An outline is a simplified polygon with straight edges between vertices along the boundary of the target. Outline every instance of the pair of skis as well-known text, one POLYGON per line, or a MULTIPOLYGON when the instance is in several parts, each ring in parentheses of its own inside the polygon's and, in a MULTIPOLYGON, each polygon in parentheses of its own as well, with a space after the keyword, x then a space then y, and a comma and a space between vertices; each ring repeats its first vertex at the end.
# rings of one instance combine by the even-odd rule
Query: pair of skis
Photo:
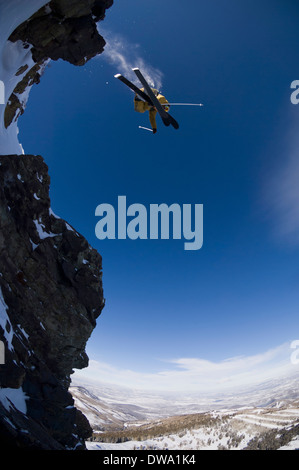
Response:
POLYGON ((144 88, 145 92, 141 90, 135 85, 119 73, 114 76, 121 81, 136 93, 139 97, 145 101, 151 106, 155 107, 161 118, 163 122, 166 126, 172 125, 176 129, 180 128, 177 122, 163 107, 159 101, 156 97, 148 83, 138 68, 134 68, 133 70, 140 81, 144 88))

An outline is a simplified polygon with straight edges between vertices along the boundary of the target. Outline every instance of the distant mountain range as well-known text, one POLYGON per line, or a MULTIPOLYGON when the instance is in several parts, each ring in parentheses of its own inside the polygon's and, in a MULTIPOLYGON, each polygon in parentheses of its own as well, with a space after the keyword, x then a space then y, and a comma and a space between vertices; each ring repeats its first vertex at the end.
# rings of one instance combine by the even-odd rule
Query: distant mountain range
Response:
POLYGON ((297 375, 266 381, 258 385, 221 394, 179 393, 148 391, 126 388, 111 384, 106 384, 89 380, 75 378, 69 389, 75 400, 76 407, 82 410, 92 424, 96 425, 100 424, 107 425, 114 423, 120 423, 159 418, 181 414, 228 409, 237 409, 243 407, 269 407, 299 399, 299 372, 297 375))
POLYGON ((191 394, 185 396, 172 393, 149 392, 87 381, 76 380, 69 389, 75 399, 75 406, 85 414, 94 430, 93 441, 86 444, 89 449, 191 449, 242 449, 246 448, 259 449, 299 448, 299 375, 265 382, 251 389, 209 397, 191 394))

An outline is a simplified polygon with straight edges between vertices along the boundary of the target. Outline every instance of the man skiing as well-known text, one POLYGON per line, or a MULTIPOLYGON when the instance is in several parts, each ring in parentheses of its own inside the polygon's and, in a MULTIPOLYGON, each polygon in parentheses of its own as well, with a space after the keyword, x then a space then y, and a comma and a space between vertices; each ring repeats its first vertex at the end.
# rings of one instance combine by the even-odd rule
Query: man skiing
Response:
MULTIPOLYGON (((140 98, 136 92, 134 99, 134 110, 137 112, 143 113, 147 111, 149 111, 149 118, 152 129, 154 134, 157 132, 157 127, 156 120, 157 110, 156 108, 140 98)), ((162 105, 166 112, 170 111, 169 110, 169 106, 164 106, 169 104, 165 97, 157 90, 153 88, 152 89, 152 90, 155 96, 161 105, 162 105)), ((141 88, 141 91, 144 92, 144 88, 141 88)))
POLYGON ((136 111, 142 113, 148 110, 153 133, 157 133, 156 114, 159 114, 165 126, 173 125, 174 129, 179 129, 179 125, 175 119, 170 115, 169 110, 170 104, 162 94, 150 86, 139 69, 137 68, 132 69, 143 86, 145 88, 140 88, 119 73, 114 76, 121 81, 132 90, 135 92, 134 105, 136 111))

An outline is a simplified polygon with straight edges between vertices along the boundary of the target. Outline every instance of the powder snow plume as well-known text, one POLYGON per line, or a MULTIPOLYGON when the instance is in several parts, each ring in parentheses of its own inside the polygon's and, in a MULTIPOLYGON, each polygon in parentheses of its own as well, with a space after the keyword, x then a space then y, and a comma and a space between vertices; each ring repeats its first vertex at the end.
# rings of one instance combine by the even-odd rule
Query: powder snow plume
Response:
POLYGON ((160 91, 162 87, 162 72, 146 63, 140 54, 139 47, 137 44, 132 44, 125 40, 122 36, 114 34, 102 28, 102 25, 100 33, 105 37, 106 44, 104 52, 101 55, 106 61, 115 66, 115 73, 120 73, 138 86, 140 85, 132 69, 138 67, 142 72, 149 84, 160 91))

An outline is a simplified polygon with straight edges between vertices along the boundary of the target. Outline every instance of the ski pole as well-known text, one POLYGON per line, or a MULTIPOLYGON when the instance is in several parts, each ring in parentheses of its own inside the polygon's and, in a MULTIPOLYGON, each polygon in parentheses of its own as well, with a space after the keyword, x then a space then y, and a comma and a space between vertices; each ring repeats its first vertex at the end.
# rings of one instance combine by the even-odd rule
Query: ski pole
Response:
POLYGON ((143 129, 148 131, 153 132, 153 130, 142 126, 139 126, 140 129, 143 129))
POLYGON ((203 104, 199 103, 201 104, 187 103, 169 103, 167 104, 162 104, 165 106, 171 105, 172 106, 180 106, 178 105, 183 106, 203 106, 203 104))

